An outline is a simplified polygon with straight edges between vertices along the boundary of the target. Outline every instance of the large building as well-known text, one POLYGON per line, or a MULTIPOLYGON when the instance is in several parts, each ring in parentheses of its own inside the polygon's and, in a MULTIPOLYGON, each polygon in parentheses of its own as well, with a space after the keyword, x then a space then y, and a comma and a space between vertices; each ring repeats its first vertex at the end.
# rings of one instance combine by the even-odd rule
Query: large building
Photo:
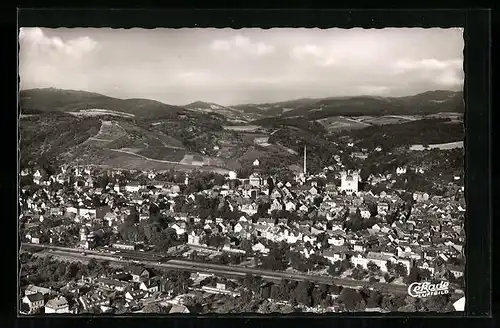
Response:
POLYGON ((95 245, 95 237, 94 232, 89 232, 89 230, 86 226, 82 226, 80 230, 80 247, 86 249, 90 249, 94 247, 95 245))
POLYGON ((261 176, 257 173, 253 173, 249 178, 249 184, 255 187, 260 187, 263 183, 261 176))
POLYGON ((341 181, 340 192, 344 191, 347 193, 357 193, 358 191, 359 185, 359 181, 360 179, 359 174, 356 170, 352 172, 342 172, 341 175, 341 181))

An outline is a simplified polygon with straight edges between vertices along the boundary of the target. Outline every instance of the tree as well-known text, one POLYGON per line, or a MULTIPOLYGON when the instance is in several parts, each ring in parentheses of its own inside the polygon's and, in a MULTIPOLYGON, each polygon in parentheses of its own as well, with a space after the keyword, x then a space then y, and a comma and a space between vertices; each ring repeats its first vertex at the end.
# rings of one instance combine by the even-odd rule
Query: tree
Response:
POLYGON ((277 300, 284 301, 288 299, 287 287, 285 282, 281 281, 283 282, 281 282, 277 284, 273 284, 271 287, 271 293, 270 297, 275 300, 277 300))
POLYGON ((136 208, 135 207, 131 207, 130 210, 130 214, 126 217, 125 222, 127 225, 131 225, 135 224, 139 222, 139 213, 138 213, 136 208))
POLYGON ((365 307, 365 303, 362 297, 356 290, 349 288, 344 288, 341 293, 339 297, 339 301, 344 305, 347 311, 360 311, 365 307))
POLYGON ((377 205, 373 202, 369 202, 368 205, 368 209, 370 213, 371 216, 373 217, 377 215, 378 214, 378 210, 377 205))
POLYGON ((451 310, 452 306, 452 305, 450 301, 450 294, 445 294, 443 295, 438 295, 430 297, 426 300, 425 305, 428 311, 433 312, 446 312, 451 310))
POLYGON ((214 179, 214 185, 219 186, 223 186, 226 181, 225 177, 224 176, 219 174, 215 174, 214 179))
POLYGON ((351 277, 356 280, 361 280, 365 278, 366 273, 364 269, 357 266, 357 267, 354 268, 352 272, 351 277))
POLYGON ((395 278, 389 275, 389 273, 385 273, 384 275, 384 279, 386 283, 392 283, 390 282, 394 281, 395 278))
POLYGON ((156 250, 161 251, 166 251, 175 244, 175 243, 177 239, 177 235, 175 229, 171 228, 166 228, 168 229, 164 229, 161 233, 161 237, 157 240, 155 246, 156 250))
POLYGON ((420 279, 419 269, 416 267, 412 267, 410 270, 409 274, 405 278, 405 283, 408 284, 419 281, 420 279))
POLYGON ((79 271, 79 268, 77 264, 76 263, 72 263, 65 267, 65 275, 64 273, 65 280, 67 280, 74 279, 77 275, 79 271))
POLYGON ((373 273, 377 273, 380 269, 378 265, 371 261, 369 261, 367 265, 368 270, 373 273))
POLYGON ((432 275, 431 271, 430 271, 426 269, 419 269, 420 279, 421 280, 427 280, 431 279, 432 275))
POLYGON ((250 274, 247 274, 243 280, 242 284, 244 288, 246 288, 253 292, 253 293, 257 293, 262 282, 262 281, 261 277, 257 276, 254 276, 250 274))
POLYGON ((295 290, 295 298, 297 302, 303 304, 307 306, 311 306, 312 303, 311 294, 313 287, 312 283, 308 281, 300 281, 297 286, 295 290))
POLYGON ((166 313, 166 309, 163 307, 157 304, 148 304, 144 306, 145 307, 141 310, 145 313, 157 313, 159 314, 166 313))
POLYGON ((366 300, 366 306, 372 308, 373 308, 381 306, 382 299, 382 295, 379 291, 373 290, 371 290, 367 299, 366 300))
POLYGON ((394 268, 394 272, 400 277, 405 277, 409 274, 408 273, 406 266, 401 263, 397 263, 394 268))
POLYGON ((146 223, 143 227, 144 235, 149 243, 155 245, 159 242, 160 242, 161 236, 162 238, 161 230, 158 224, 154 223, 150 224, 146 223))
POLYGON ((406 296, 404 295, 398 295, 391 298, 391 310, 394 311, 395 311, 405 305, 405 300, 406 296))
POLYGON ((271 294, 271 292, 272 284, 268 283, 267 283, 260 287, 260 295, 263 299, 267 299, 270 298, 271 294))
POLYGON ((240 249, 245 251, 247 255, 251 255, 253 253, 252 246, 252 245, 251 241, 247 239, 244 239, 240 242, 239 247, 240 249))
POLYGON ((270 176, 267 180, 267 182, 269 190, 269 194, 271 194, 271 193, 274 189, 274 182, 272 178, 270 176))
POLYGON ((329 289, 328 285, 322 284, 321 284, 314 288, 313 287, 312 296, 311 294, 312 301, 312 305, 315 306, 320 305, 322 304, 322 300, 324 300, 327 298, 329 289))

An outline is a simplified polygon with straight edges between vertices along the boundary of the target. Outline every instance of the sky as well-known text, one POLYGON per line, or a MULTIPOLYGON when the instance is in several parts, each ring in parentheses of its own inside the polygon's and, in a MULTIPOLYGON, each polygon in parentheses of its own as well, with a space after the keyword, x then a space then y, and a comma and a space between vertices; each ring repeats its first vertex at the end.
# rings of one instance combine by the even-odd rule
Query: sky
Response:
POLYGON ((147 98, 174 105, 183 105, 196 101, 214 102, 225 106, 248 103, 264 103, 296 99, 362 95, 383 96, 404 96, 432 90, 461 90, 463 86, 463 29, 388 28, 384 29, 298 29, 294 28, 256 29, 121 29, 99 28, 21 28, 19 36, 20 51, 19 58, 20 90, 47 87, 95 92, 118 98, 147 98))

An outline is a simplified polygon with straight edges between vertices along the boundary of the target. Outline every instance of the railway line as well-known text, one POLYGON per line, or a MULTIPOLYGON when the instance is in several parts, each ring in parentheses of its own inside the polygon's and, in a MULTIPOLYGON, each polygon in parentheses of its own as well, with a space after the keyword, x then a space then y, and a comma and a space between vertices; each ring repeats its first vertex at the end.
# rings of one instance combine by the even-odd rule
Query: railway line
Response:
POLYGON ((78 259, 87 259, 94 258, 97 260, 105 260, 125 264, 134 263, 154 267, 160 267, 165 269, 182 270, 235 277, 243 277, 249 274, 272 280, 279 280, 286 279, 300 281, 309 281, 317 283, 330 284, 334 284, 345 287, 356 288, 368 287, 392 293, 403 294, 407 294, 407 286, 384 283, 371 283, 363 281, 323 276, 288 272, 281 272, 254 268, 235 266, 231 266, 199 262, 187 260, 170 259, 156 253, 152 253, 137 251, 132 251, 108 249, 86 250, 48 245, 32 244, 22 244, 22 248, 29 249, 47 250, 55 255, 63 257, 70 257, 78 259))
POLYGON ((142 252, 140 251, 115 250, 106 248, 95 250, 89 250, 83 251, 79 249, 48 245, 30 244, 23 244, 23 248, 31 248, 51 251, 56 255, 63 257, 71 256, 77 258, 94 258, 98 260, 106 260, 123 264, 140 264, 152 267, 160 267, 165 269, 178 270, 183 270, 193 272, 199 272, 230 277, 243 277, 249 274, 261 277, 268 280, 278 281, 285 279, 300 281, 306 280, 317 283, 334 284, 345 287, 356 288, 361 288, 366 287, 376 289, 385 292, 400 294, 407 294, 407 286, 394 284, 376 282, 372 283, 366 281, 338 278, 308 274, 288 272, 282 272, 253 268, 237 266, 223 265, 186 260, 172 259, 159 253, 142 252))

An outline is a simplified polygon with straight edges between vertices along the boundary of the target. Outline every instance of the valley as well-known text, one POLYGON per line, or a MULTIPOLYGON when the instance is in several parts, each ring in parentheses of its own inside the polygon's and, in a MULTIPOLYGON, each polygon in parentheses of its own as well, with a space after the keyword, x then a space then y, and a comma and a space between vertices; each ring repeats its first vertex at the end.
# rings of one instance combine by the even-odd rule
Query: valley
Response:
POLYGON ((33 161, 39 157, 56 158, 64 162, 73 161, 86 164, 133 169, 179 170, 248 171, 255 159, 260 159, 263 170, 291 169, 301 165, 300 154, 305 143, 318 153, 311 158, 311 167, 320 167, 338 147, 337 140, 344 136, 361 142, 359 146, 372 149, 377 144, 385 144, 388 149, 405 144, 415 150, 426 143, 438 145, 458 141, 462 136, 456 128, 460 126, 462 118, 461 110, 456 107, 456 99, 462 94, 438 91, 410 97, 385 99, 365 97, 313 99, 303 99, 271 104, 226 106, 198 101, 185 106, 173 106, 146 99, 118 99, 82 91, 50 89, 21 90, 21 140, 25 146, 21 150, 21 158, 33 161), (377 106, 408 106, 399 115, 377 106), (411 139, 397 138, 388 143, 384 135, 399 135, 413 134, 411 139), (420 107, 424 106, 425 110, 414 110, 414 99, 418 99, 420 107), (447 131, 439 125, 444 122, 451 132, 447 131), (426 128, 420 133, 414 132, 422 127, 426 128), (430 122, 430 127, 423 126, 430 122))

